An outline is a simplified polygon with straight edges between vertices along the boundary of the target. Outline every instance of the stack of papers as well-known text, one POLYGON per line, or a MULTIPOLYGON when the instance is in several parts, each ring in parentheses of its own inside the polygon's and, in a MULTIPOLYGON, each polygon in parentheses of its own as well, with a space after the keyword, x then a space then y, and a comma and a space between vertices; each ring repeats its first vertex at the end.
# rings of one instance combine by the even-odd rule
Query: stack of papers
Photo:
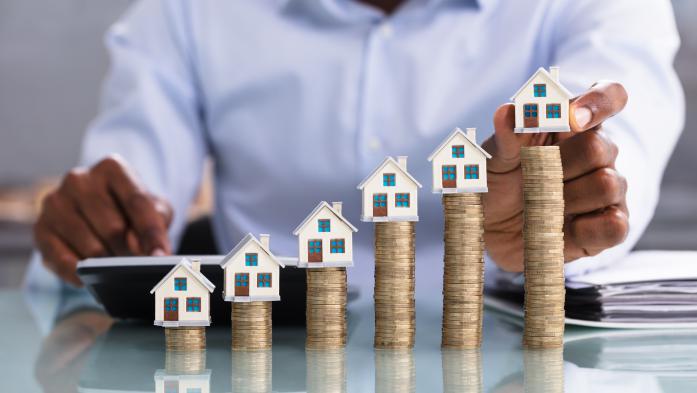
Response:
MULTIPOLYGON (((697 327, 697 252, 689 251, 641 251, 632 253, 623 259, 606 268, 567 280, 566 307, 567 323, 590 326, 630 328, 683 327, 697 327)), ((519 277, 503 274, 494 278, 492 286, 487 289, 487 305, 517 315, 522 315, 523 290, 519 277)))

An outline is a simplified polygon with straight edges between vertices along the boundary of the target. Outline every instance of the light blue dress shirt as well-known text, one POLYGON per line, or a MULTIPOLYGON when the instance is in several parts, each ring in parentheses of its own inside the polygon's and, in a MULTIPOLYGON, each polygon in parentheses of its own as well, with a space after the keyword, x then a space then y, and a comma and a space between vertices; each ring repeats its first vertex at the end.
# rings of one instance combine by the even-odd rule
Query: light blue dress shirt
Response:
MULTIPOLYGON (((492 134, 492 115, 499 104, 505 103, 538 67, 561 66, 561 82, 576 95, 601 78, 622 81, 630 96, 626 110, 606 123, 607 132, 621 149, 616 168, 627 177, 631 230, 626 242, 592 258, 585 258, 566 266, 570 276, 606 264, 628 252, 647 226, 657 202, 662 173, 683 126, 684 98, 672 64, 679 41, 669 0, 547 0, 411 1, 390 17, 355 0, 144 0, 135 4, 108 32, 105 41, 113 61, 104 89, 102 111, 85 136, 82 162, 88 166, 114 151, 125 157, 151 191, 169 199, 177 212, 170 232, 175 244, 185 224, 186 211, 198 189, 206 156, 215 162, 215 234, 222 253, 231 248, 247 233, 271 233, 271 247, 278 255, 297 255, 297 242, 290 232, 320 200, 344 201, 344 215, 358 227, 355 268, 350 271, 351 281, 372 285, 372 225, 359 223, 360 194, 355 185, 388 155, 409 155, 408 169, 421 183, 430 184, 429 153, 455 127, 477 127, 479 143, 492 134)), ((417 274, 421 283, 416 292, 439 294, 442 259, 442 216, 440 198, 427 187, 421 190, 417 235, 417 274)))

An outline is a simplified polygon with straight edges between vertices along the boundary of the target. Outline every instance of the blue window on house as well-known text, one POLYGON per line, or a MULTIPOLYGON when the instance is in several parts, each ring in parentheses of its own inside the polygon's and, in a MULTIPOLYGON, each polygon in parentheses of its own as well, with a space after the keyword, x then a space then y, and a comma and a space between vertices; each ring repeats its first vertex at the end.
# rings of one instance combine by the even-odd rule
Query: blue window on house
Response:
POLYGON ((452 147, 452 157, 455 158, 464 158, 465 154, 464 145, 455 145, 453 146, 452 147))
POLYGON ((546 109, 546 117, 549 118, 560 118, 561 116, 561 111, 560 104, 547 104, 546 109))
POLYGON ((345 240, 343 239, 332 239, 330 242, 331 249, 331 253, 345 253, 345 240))
POLYGON ((178 311, 178 299, 176 298, 165 298, 165 311, 178 311))
POLYGON ((174 290, 177 291, 186 291, 187 289, 187 279, 185 278, 175 278, 174 281, 174 290))
POLYGON ((465 179, 479 179, 479 165, 466 165, 465 168, 465 179))
POLYGON ((538 109, 537 104, 525 104, 524 107, 524 117, 529 118, 534 118, 538 117, 538 109))
POLYGON ((456 166, 444 165, 442 168, 442 180, 455 180, 456 178, 456 166))
POLYGON ((258 273, 257 276, 257 287, 264 288, 270 288, 271 286, 271 273, 258 273))
POLYGON ((189 312, 200 312, 201 310, 201 298, 199 297, 188 297, 186 301, 186 311, 189 312))
POLYGON ((395 202, 395 206, 398 207, 409 207, 410 205, 410 194, 408 193, 397 193, 396 195, 395 202))
POLYGON ((387 195, 385 194, 374 194, 373 199, 373 201, 374 207, 386 207, 387 195))
POLYGON ((395 174, 383 174, 383 186, 395 186, 395 174))
POLYGON ((235 274, 235 286, 240 287, 247 287, 248 283, 249 277, 247 273, 239 273, 235 274))
POLYGON ((330 232, 330 220, 328 219, 321 219, 319 220, 318 221, 318 231, 321 232, 330 232))
POLYGON ((534 96, 537 97, 546 97, 546 84, 535 84, 534 87, 534 96))
POLYGON ((246 253, 245 256, 245 265, 248 266, 258 266, 258 254, 256 253, 246 253))

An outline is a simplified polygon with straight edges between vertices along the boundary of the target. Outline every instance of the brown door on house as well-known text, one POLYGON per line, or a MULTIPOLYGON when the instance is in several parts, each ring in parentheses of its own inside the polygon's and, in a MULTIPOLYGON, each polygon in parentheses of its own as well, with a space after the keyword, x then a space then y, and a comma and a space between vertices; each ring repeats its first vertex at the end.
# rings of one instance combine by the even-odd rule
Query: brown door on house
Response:
POLYGON ((387 216, 387 194, 373 194, 373 217, 383 217, 387 216))
POLYGON ((442 165, 442 188, 456 188, 456 178, 457 180, 456 171, 456 166, 452 165, 442 165))
POLYGON ((235 277, 234 296, 249 296, 249 273, 235 273, 235 277))
POLYGON ((539 127, 538 104, 524 104, 524 128, 535 128, 539 127))
POLYGON ((309 239, 308 242, 308 262, 323 262, 322 256, 323 252, 322 243, 322 239, 309 239))
POLYGON ((178 321, 178 298, 164 298, 164 321, 178 321))

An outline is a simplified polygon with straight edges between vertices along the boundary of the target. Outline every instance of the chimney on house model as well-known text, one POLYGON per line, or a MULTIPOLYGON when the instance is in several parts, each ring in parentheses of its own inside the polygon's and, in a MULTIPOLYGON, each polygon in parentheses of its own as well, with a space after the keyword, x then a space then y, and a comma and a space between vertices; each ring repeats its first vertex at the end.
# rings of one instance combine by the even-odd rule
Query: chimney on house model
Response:
POLYGON ((332 202, 332 208, 340 215, 342 215, 342 202, 332 202))
POLYGON ((264 248, 269 249, 270 237, 270 235, 268 234, 259 234, 260 242, 264 248))
POLYGON ((191 262, 192 269, 197 272, 200 272, 200 268, 201 264, 200 259, 193 259, 191 262))
POLYGON ((397 156, 397 161, 399 166, 405 171, 407 171, 407 156, 397 156))
POLYGON ((555 82, 559 82, 559 70, 560 70, 558 66, 551 66, 549 71, 552 78, 555 82))
POLYGON ((466 137, 471 141, 476 143, 476 128, 466 128, 466 137))

